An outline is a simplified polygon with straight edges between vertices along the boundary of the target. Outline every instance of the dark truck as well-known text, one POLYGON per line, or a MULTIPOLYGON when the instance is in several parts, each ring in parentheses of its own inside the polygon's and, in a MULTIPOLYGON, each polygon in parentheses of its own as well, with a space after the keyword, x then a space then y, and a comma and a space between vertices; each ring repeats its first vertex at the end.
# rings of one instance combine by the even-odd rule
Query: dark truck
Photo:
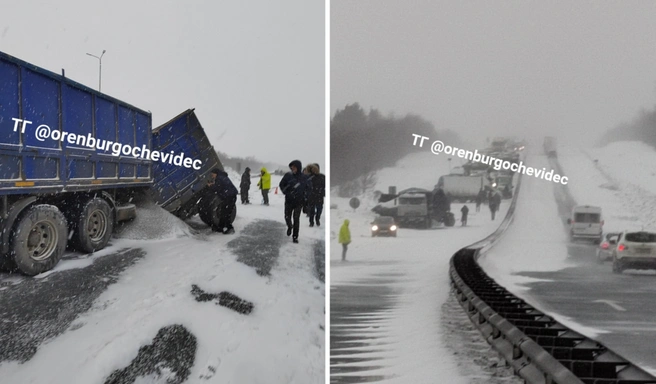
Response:
MULTIPOLYGON (((131 202, 137 194, 150 195, 161 205, 178 216, 185 217, 195 210, 191 207, 203 193, 209 171, 221 164, 209 143, 192 110, 153 131, 151 113, 96 91, 67 78, 0 52, 0 264, 28 275, 35 275, 51 269, 59 262, 67 246, 87 253, 102 249, 108 244, 116 224, 136 217, 136 206, 131 202), (138 148, 140 152, 187 150, 188 157, 200 160, 203 164, 193 163, 200 169, 188 168, 137 157, 133 153, 138 148), (110 143, 133 149, 132 154, 116 153, 110 143)), ((203 199, 203 206, 209 209, 218 205, 212 196, 203 199)), ((216 213, 202 216, 211 222, 216 213)))
POLYGON ((392 216, 399 227, 432 228, 434 220, 435 221, 448 227, 455 225, 455 216, 448 210, 447 205, 435 199, 436 191, 430 191, 418 188, 411 188, 395 194, 380 194, 379 203, 385 203, 394 200, 394 207, 386 207, 379 204, 371 210, 382 216, 392 216))

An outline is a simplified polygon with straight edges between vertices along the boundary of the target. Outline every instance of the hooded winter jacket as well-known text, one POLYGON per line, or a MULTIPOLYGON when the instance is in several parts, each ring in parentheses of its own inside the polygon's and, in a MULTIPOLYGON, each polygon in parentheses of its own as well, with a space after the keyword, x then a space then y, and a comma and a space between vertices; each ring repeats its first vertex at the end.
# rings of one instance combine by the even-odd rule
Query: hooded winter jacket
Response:
POLYGON ((341 244, 349 244, 351 241, 351 236, 349 228, 349 223, 350 223, 348 219, 345 219, 340 229, 339 233, 338 242, 341 244))
POLYGON ((239 191, 237 189, 229 178, 227 173, 223 171, 217 170, 217 175, 213 185, 211 187, 212 191, 216 194, 223 200, 228 200, 237 196, 239 191))
POLYGON ((325 175, 321 174, 317 165, 316 164, 312 164, 308 166, 311 173, 310 177, 309 177, 312 184, 312 191, 310 195, 309 202, 311 204, 323 204, 325 195, 325 175))
POLYGON ((290 162, 289 167, 295 166, 297 170, 296 173, 289 172, 285 174, 279 184, 280 189, 285 196, 285 202, 291 204, 298 205, 302 205, 306 204, 310 194, 312 191, 312 185, 307 176, 302 173, 302 166, 300 160, 295 160, 290 162))
POLYGON ((258 181, 258 186, 260 189, 269 190, 271 187, 271 176, 270 174, 265 167, 261 167, 261 175, 259 183, 258 181))

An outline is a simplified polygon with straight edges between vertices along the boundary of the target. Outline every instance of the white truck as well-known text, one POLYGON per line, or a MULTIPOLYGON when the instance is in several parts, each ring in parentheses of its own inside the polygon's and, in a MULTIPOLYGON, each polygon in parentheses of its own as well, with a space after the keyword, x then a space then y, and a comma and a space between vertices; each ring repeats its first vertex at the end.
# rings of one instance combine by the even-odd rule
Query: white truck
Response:
POLYGON ((458 201, 470 201, 475 200, 481 188, 483 188, 488 185, 485 174, 480 174, 469 176, 459 175, 445 175, 440 177, 436 188, 442 188, 445 194, 449 196, 453 202, 458 201))

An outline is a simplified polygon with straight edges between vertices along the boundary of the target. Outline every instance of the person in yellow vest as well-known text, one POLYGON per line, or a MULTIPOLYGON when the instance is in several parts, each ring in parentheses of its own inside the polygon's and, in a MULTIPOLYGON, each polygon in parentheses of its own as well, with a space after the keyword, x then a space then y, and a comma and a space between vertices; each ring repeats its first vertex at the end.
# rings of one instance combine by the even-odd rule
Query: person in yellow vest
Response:
POLYGON ((260 180, 257 185, 262 191, 263 200, 263 204, 269 206, 269 200, 268 195, 271 185, 271 176, 265 167, 261 167, 261 175, 260 180))
POLYGON ((342 246, 343 250, 342 255, 342 261, 345 261, 346 257, 347 248, 351 241, 351 236, 349 228, 349 220, 345 219, 340 229, 339 233, 338 242, 343 245, 342 246))

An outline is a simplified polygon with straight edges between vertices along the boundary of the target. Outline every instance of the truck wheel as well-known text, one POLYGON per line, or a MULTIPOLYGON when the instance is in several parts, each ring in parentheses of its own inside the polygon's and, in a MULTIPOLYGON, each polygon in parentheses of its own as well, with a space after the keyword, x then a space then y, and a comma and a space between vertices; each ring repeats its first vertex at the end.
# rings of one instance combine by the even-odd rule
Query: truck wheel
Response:
POLYGON ((230 222, 231 224, 234 223, 234 222, 236 218, 237 209, 236 205, 235 205, 232 211, 231 218, 230 217, 230 222))
POLYGON ((9 254, 18 270, 27 275, 33 276, 51 269, 59 262, 65 250, 68 236, 68 231, 66 218, 57 207, 50 205, 37 205, 29 208, 22 214, 13 228, 10 239, 10 249, 9 254))
POLYGON ((81 209, 81 210, 73 215, 74 234, 71 240, 74 248, 84 252, 91 253, 105 248, 109 241, 113 232, 113 225, 114 221, 111 207, 103 198, 92 198, 81 209))
POLYGON ((218 196, 214 195, 208 195, 201 200, 200 204, 199 215, 202 221, 206 224, 211 227, 218 227, 220 219, 219 212, 219 207, 221 200, 218 196))

